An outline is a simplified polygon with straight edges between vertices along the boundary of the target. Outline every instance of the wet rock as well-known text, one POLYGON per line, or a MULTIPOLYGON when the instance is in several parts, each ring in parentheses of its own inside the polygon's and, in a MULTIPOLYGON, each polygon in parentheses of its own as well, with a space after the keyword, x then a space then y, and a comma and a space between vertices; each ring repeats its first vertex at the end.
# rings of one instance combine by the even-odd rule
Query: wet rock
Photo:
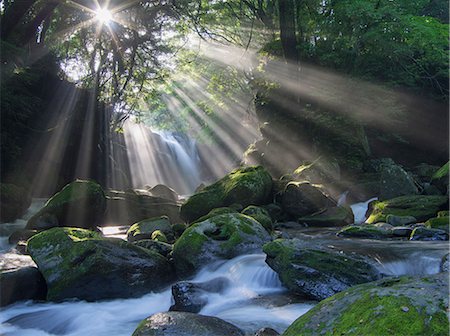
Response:
POLYGON ((281 197, 281 204, 284 211, 294 219, 322 211, 328 208, 336 206, 336 203, 330 198, 318 187, 307 182, 289 182, 286 186, 281 197))
POLYGON ((244 336, 244 333, 237 327, 227 322, 215 317, 207 316, 186 312, 173 312, 158 313, 151 316, 142 321, 134 332, 132 336, 190 336, 194 335, 211 336, 244 336))
POLYGON ((252 218, 241 214, 223 214, 208 219, 202 222, 196 223, 190 226, 174 244, 173 255, 175 267, 178 275, 183 277, 191 275, 197 270, 216 259, 230 259, 241 254, 261 250, 263 244, 270 241, 270 236, 260 223, 256 221, 252 218))
POLYGON ((0 183, 0 223, 11 222, 21 217, 26 211, 31 204, 31 198, 28 192, 24 188, 17 186, 13 184, 0 183))
POLYGON ((435 216, 438 211, 444 209, 448 204, 448 198, 445 196, 435 196, 414 195, 410 196, 403 196, 384 201, 375 201, 370 204, 369 215, 366 221, 368 223, 374 223, 386 221, 388 215, 403 216, 412 216, 418 221, 424 221, 435 216))
POLYGON ((446 216, 439 216, 441 217, 433 218, 432 218, 425 222, 425 226, 429 228, 438 229, 446 231, 448 233, 449 231, 450 217, 446 216))
POLYGON ((173 245, 162 242, 149 239, 142 239, 144 240, 139 240, 132 243, 135 245, 141 247, 160 254, 165 257, 169 257, 167 256, 172 252, 173 246, 173 245))
POLYGON ((306 224, 309 226, 339 226, 348 225, 354 223, 354 216, 352 210, 349 208, 344 206, 335 207, 329 208, 323 211, 304 217, 298 218, 298 222, 306 224))
POLYGON ((267 210, 261 207, 251 205, 251 206, 246 207, 241 213, 243 214, 251 217, 260 223, 268 232, 272 232, 272 220, 267 210))
POLYGON ((179 238, 186 229, 187 226, 183 223, 177 223, 172 225, 172 231, 173 231, 176 238, 179 238))
POLYGON ((374 225, 363 225, 359 226, 355 225, 353 226, 349 226, 345 227, 337 233, 337 236, 342 237, 366 238, 369 239, 385 239, 389 238, 393 235, 392 230, 382 229, 384 228, 379 228, 374 225))
POLYGON ((417 227, 411 232, 410 240, 436 241, 442 241, 447 240, 449 239, 449 235, 446 231, 437 229, 433 229, 424 227, 417 227))
POLYGON ((270 267, 278 273, 281 281, 289 290, 296 294, 315 300, 322 300, 354 285, 372 281, 380 278, 381 275, 369 260, 359 256, 341 253, 332 250, 307 248, 299 239, 292 239, 290 240, 277 240, 264 245, 263 251, 267 254, 266 262, 270 267))
POLYGON ((162 217, 157 217, 143 220, 139 222, 134 224, 128 229, 127 234, 127 240, 130 242, 136 241, 144 239, 153 239, 152 236, 155 231, 159 231, 168 237, 170 237, 169 240, 173 241, 174 236, 170 222, 168 216, 160 216, 162 217))
POLYGON ((203 216, 191 223, 192 224, 204 221, 210 218, 214 217, 218 215, 234 213, 238 213, 240 212, 231 207, 219 207, 221 208, 217 208, 213 209, 207 214, 203 216))
POLYGON ((193 283, 185 281, 176 283, 172 288, 172 293, 175 303, 170 308, 171 311, 181 311, 197 313, 206 305, 208 301, 206 297, 206 293, 221 293, 229 284, 229 280, 225 278, 217 278, 210 281, 202 283, 193 283))
POLYGON ((40 211, 30 218, 25 229, 30 229, 43 230, 58 226, 61 227, 77 227, 91 229, 95 229, 98 224, 102 221, 106 207, 106 200, 105 195, 100 185, 92 181, 78 180, 68 184, 60 191, 51 197, 40 211))
POLYGON ((46 280, 48 288, 47 300, 58 301, 68 298, 77 298, 89 301, 94 301, 102 299, 136 297, 162 288, 168 285, 174 278, 174 273, 167 259, 157 253, 141 248, 121 239, 113 238, 104 238, 98 233, 82 229, 72 228, 54 228, 42 232, 32 237, 28 242, 28 251, 46 280))
POLYGON ((269 173, 261 166, 251 166, 236 169, 215 183, 206 187, 199 192, 190 197, 181 207, 181 217, 190 223, 205 215, 213 209, 216 208, 229 206, 235 203, 245 207, 252 204, 255 205, 269 203, 272 189, 272 179, 269 173))
POLYGON ((297 319, 282 335, 284 336, 341 335, 447 335, 449 328, 449 321, 447 315, 448 303, 448 273, 441 273, 422 278, 412 277, 387 278, 371 283, 356 286, 335 295, 321 302, 315 307, 297 319))
POLYGON ((276 336, 280 335, 277 331, 271 328, 266 328, 268 327, 264 328, 263 328, 257 331, 254 336, 276 336))
POLYGON ((3 271, 0 274, 0 306, 5 306, 18 301, 27 300, 45 300, 47 289, 45 281, 42 275, 36 267, 23 267, 15 270, 3 271))
POLYGON ((450 268, 450 255, 448 252, 442 259, 440 265, 440 272, 448 272, 450 268))
POLYGON ((408 238, 410 237, 413 230, 413 228, 412 227, 402 226, 397 226, 392 229, 392 233, 394 237, 401 237, 408 238))
POLYGON ((398 216, 390 214, 386 216, 386 222, 394 226, 402 226, 415 223, 417 222, 417 219, 415 217, 411 216, 398 216))

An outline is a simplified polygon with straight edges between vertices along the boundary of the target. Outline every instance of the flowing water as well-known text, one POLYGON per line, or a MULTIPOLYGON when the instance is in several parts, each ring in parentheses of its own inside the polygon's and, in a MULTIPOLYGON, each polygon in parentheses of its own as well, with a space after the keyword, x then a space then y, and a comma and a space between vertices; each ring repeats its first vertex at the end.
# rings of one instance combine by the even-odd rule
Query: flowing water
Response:
MULTIPOLYGON (((190 282, 201 283, 216 279, 226 279, 225 289, 218 293, 204 292, 203 297, 207 302, 199 314, 219 317, 234 324, 242 329, 249 335, 263 327, 270 327, 280 332, 284 331, 293 321, 313 307, 317 302, 302 301, 289 295, 281 284, 276 273, 267 266, 264 254, 251 254, 237 257, 227 261, 218 261, 207 266, 196 274, 190 282)), ((96 302, 87 302, 74 300, 61 303, 44 303, 20 302, 6 307, 0 314, 0 335, 37 335, 61 335, 80 336, 84 335, 113 336, 131 335, 141 320, 155 313, 167 311, 174 302, 169 288, 159 293, 150 293, 140 298, 115 300, 96 302)), ((378 266, 379 270, 387 275, 420 274, 432 274, 439 272, 439 263, 443 255, 448 252, 448 242, 379 241, 366 239, 345 239, 336 237, 336 228, 305 228, 288 233, 314 246, 326 246, 340 251, 353 252, 371 257, 378 266)), ((28 256, 19 256, 12 251, 6 251, 12 246, 2 243, 2 260, 16 257, 19 263, 26 264, 32 261, 28 256)), ((355 216, 363 222, 368 202, 352 205, 355 216)), ((0 235, 5 236, 11 231, 24 226, 26 219, 5 225, 0 235)), ((124 238, 125 227, 103 228, 106 235, 124 238)), ((28 217, 43 204, 43 200, 36 200, 25 217, 28 217)), ((2 242, 7 241, 2 236, 2 242)))

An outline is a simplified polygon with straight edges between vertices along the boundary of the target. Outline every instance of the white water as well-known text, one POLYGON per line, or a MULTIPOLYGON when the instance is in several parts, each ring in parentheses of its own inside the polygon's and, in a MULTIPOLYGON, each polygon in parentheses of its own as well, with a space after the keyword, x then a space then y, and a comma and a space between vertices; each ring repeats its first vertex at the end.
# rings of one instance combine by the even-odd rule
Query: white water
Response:
POLYGON ((354 216, 354 220, 355 224, 359 224, 364 223, 366 219, 365 215, 367 211, 369 203, 375 200, 377 200, 376 196, 375 198, 368 199, 367 201, 353 204, 350 206, 353 212, 354 216))
MULTIPOLYGON (((18 303, 10 306, 0 313, 0 333, 7 335, 65 335, 76 336, 95 335, 116 336, 131 335, 141 320, 157 312, 167 311, 173 302, 170 288, 160 293, 152 293, 137 299, 117 300, 91 303, 80 301, 66 302, 57 304, 53 303, 34 304, 30 302, 18 303), (11 323, 4 323, 12 318, 11 323)), ((191 282, 203 282, 220 277, 224 277, 229 280, 229 284, 225 290, 220 293, 205 293, 208 303, 199 313, 205 315, 216 316, 232 323, 248 332, 254 332, 260 328, 269 326, 281 332, 298 317, 312 308, 313 303, 297 303, 278 306, 271 301, 269 295, 282 294, 285 290, 281 285, 277 275, 264 262, 265 254, 239 256, 229 261, 212 264, 199 272, 191 282), (269 297, 265 302, 257 302, 263 296, 269 297)))

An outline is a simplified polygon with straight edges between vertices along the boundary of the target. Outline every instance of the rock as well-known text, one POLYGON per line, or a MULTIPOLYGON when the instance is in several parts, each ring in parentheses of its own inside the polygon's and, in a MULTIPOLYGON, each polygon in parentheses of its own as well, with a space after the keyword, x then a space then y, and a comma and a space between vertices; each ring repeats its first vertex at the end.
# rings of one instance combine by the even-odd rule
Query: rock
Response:
POLYGON ((100 185, 93 181, 77 180, 68 184, 64 188, 49 199, 41 210, 29 219, 26 228, 31 229, 44 230, 55 226, 64 227, 77 227, 91 229, 95 229, 100 222, 102 221, 106 207, 106 200, 105 195, 100 185))
POLYGON ((237 213, 240 212, 234 209, 235 208, 227 207, 219 207, 221 208, 217 208, 213 209, 207 214, 203 216, 191 223, 192 224, 199 222, 201 222, 213 217, 217 216, 217 215, 233 213, 237 213))
POLYGON ((450 217, 446 216, 440 216, 442 217, 432 218, 430 219, 425 222, 426 227, 430 228, 443 230, 447 232, 448 234, 449 230, 450 217))
POLYGON ((11 222, 21 217, 26 211, 31 204, 31 198, 28 192, 24 188, 14 185, 15 184, 0 183, 0 223, 11 222))
POLYGON ((398 216, 390 214, 386 216, 386 222, 394 226, 402 226, 415 223, 417 222, 417 219, 415 217, 411 216, 398 216))
POLYGON ((113 238, 104 238, 98 233, 82 229, 72 228, 53 228, 33 236, 28 242, 28 251, 46 280, 48 288, 47 300, 58 301, 68 298, 77 298, 89 301, 94 301, 103 299, 136 297, 165 287, 173 280, 173 271, 167 259, 158 254, 134 245, 121 239, 113 238))
POLYGON ((165 243, 168 243, 168 240, 166 236, 162 231, 158 230, 157 230, 152 233, 151 238, 152 240, 165 243))
POLYGON ((413 230, 413 228, 405 226, 397 226, 392 229, 392 233, 394 237, 400 237, 409 238, 413 230))
POLYGON ((189 222, 192 222, 216 208, 229 206, 235 203, 239 204, 245 207, 249 205, 255 205, 269 203, 272 189, 272 179, 269 173, 261 166, 250 166, 236 169, 215 183, 206 187, 199 192, 190 197, 181 207, 181 214, 182 218, 189 222))
POLYGON ((148 239, 142 239, 144 240, 140 240, 133 242, 134 245, 147 249, 160 254, 165 257, 169 257, 167 256, 172 252, 173 246, 164 242, 148 239))
POLYGON ((412 177, 400 166, 392 162, 393 163, 382 163, 379 169, 381 183, 379 197, 380 200, 384 200, 406 195, 413 195, 418 194, 418 190, 414 181, 412 177))
POLYGON ((206 305, 208 301, 204 294, 209 293, 221 293, 229 284, 229 280, 225 278, 218 278, 202 283, 195 283, 184 281, 176 283, 172 288, 172 294, 175 304, 170 307, 170 311, 181 311, 197 313, 206 305))
POLYGON ((160 232, 165 234, 173 241, 174 236, 170 222, 168 216, 160 216, 162 217, 157 217, 143 220, 139 222, 134 224, 128 229, 127 234, 127 241, 131 242, 144 239, 153 239, 152 235, 154 232, 159 230, 160 232))
POLYGON ((153 196, 158 197, 176 202, 177 200, 178 202, 178 194, 171 188, 167 186, 160 184, 148 189, 149 191, 153 196))
POLYGON ((417 227, 411 232, 410 240, 436 241, 442 241, 447 240, 449 239, 449 235, 446 231, 437 229, 433 229, 424 227, 417 227))
POLYGON ((450 211, 448 210, 442 210, 444 211, 439 211, 437 214, 437 216, 438 218, 443 217, 449 217, 450 215, 450 211))
POLYGON ((18 301, 27 300, 45 300, 47 289, 45 281, 42 275, 36 267, 25 267, 8 271, 0 272, 0 306, 2 307, 18 301))
POLYGON ((450 268, 450 255, 448 252, 442 259, 440 265, 440 272, 448 272, 450 268))
POLYGON ((272 232, 272 220, 267 210, 261 207, 254 206, 250 206, 246 207, 241 213, 250 217, 251 217, 260 223, 268 232, 272 232))
POLYGON ((37 230, 33 230, 21 229, 15 231, 9 236, 8 241, 11 244, 16 244, 19 242, 23 241, 25 242, 34 235, 40 232, 37 230))
POLYGON ((282 208, 279 205, 272 203, 269 204, 261 206, 263 208, 267 210, 273 222, 281 220, 283 217, 284 216, 282 208))
POLYGON ((392 230, 388 230, 381 228, 379 228, 373 225, 356 225, 350 226, 345 227, 338 232, 336 236, 343 237, 365 238, 370 239, 385 239, 389 238, 393 236, 392 230))
POLYGON ((307 216, 298 218, 298 222, 306 224, 309 226, 339 226, 346 225, 354 223, 354 216, 351 208, 343 206, 335 207, 328 208, 320 212, 307 216))
POLYGON ((304 243, 297 239, 289 240, 277 240, 264 245, 263 251, 267 254, 266 262, 279 276, 282 283, 291 291, 296 294, 315 300, 321 300, 333 295, 354 285, 376 280, 380 278, 381 276, 374 266, 370 263, 365 258, 347 254, 339 253, 333 250, 315 249, 303 247, 304 243))
POLYGON ((403 196, 384 201, 375 201, 369 206, 373 208, 368 211, 370 215, 366 221, 368 223, 374 223, 384 221, 386 221, 388 215, 403 216, 410 216, 415 217, 417 221, 424 221, 435 216, 438 211, 446 207, 448 203, 448 198, 445 196, 435 196, 414 195, 410 196, 403 196))
POLYGON ((441 273, 423 278, 413 277, 386 278, 375 282, 356 286, 346 290, 323 301, 298 319, 281 335, 286 336, 341 335, 447 335, 449 328, 449 323, 446 310, 448 306, 448 273, 441 273))
POLYGON ((316 213, 330 207, 335 207, 336 203, 322 192, 320 188, 307 182, 289 182, 286 186, 282 195, 281 196, 281 204, 284 211, 294 219, 295 219, 316 213))
POLYGON ((167 216, 171 223, 178 223, 183 222, 179 213, 180 207, 176 202, 158 197, 148 195, 141 193, 136 190, 122 191, 109 190, 106 194, 107 196, 107 208, 104 222, 109 225, 130 225, 149 218, 167 216))
POLYGON ((175 243, 173 251, 174 264, 178 275, 183 277, 191 275, 197 270, 216 259, 230 259, 241 254, 251 253, 253 251, 261 250, 263 244, 270 241, 270 236, 260 223, 250 217, 240 214, 224 214, 213 217, 202 222, 196 223, 189 227, 175 243))
POLYGON ((207 316, 186 312, 173 312, 156 313, 142 321, 132 335, 133 336, 190 336, 194 335, 209 336, 244 336, 244 333, 237 327, 227 322, 215 317, 207 316))
POLYGON ((186 225, 183 223, 177 223, 172 225, 172 230, 174 233, 176 238, 180 237, 182 234, 186 229, 186 225))
POLYGON ((280 335, 277 331, 271 328, 269 328, 265 327, 267 328, 262 328, 256 332, 254 336, 276 336, 280 335))
POLYGON ((335 160, 326 160, 321 158, 311 163, 305 163, 299 166, 294 172, 294 176, 296 181, 307 181, 313 184, 324 184, 328 185, 340 180, 340 170, 339 163, 335 160))

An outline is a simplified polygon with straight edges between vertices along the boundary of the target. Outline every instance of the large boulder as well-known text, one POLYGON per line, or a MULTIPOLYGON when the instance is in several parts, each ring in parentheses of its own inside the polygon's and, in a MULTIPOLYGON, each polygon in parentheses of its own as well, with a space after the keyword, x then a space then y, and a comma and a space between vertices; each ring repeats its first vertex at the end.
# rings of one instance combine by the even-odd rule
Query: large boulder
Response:
POLYGON ((49 199, 41 210, 29 219, 26 228, 41 230, 53 227, 75 227, 93 229, 102 221, 106 207, 106 200, 105 195, 100 185, 93 181, 81 180, 77 180, 68 184, 64 188, 49 199))
POLYGON ((0 306, 5 306, 21 300, 45 300, 47 289, 45 281, 42 275, 36 267, 27 266, 22 268, 5 271, 0 272, 0 306))
POLYGON ((158 313, 151 316, 142 321, 132 335, 133 336, 190 336, 194 335, 211 336, 244 336, 244 333, 237 327, 227 322, 215 317, 207 316, 186 312, 178 312, 172 311, 170 312, 158 313))
POLYGON ((297 319, 282 335, 286 336, 333 335, 396 335, 400 336, 427 335, 448 335, 449 329, 449 323, 447 312, 449 304, 448 293, 448 273, 442 273, 421 278, 413 277, 386 278, 372 283, 356 286, 333 296, 321 302, 308 312, 297 319))
POLYGON ((170 238, 170 240, 173 240, 173 232, 168 216, 160 216, 162 217, 157 217, 143 220, 139 222, 134 224, 128 229, 127 234, 127 240, 131 242, 144 239, 152 239, 152 234, 156 231, 160 231, 170 238))
POLYGON ((31 198, 28 192, 24 188, 17 186, 13 184, 0 183, 0 223, 9 222, 13 221, 18 218, 22 216, 31 204, 31 198))
POLYGON ((197 270, 216 259, 230 259, 241 254, 249 253, 256 250, 261 250, 263 244, 270 241, 270 236, 261 224, 252 218, 241 214, 223 214, 208 219, 202 222, 196 223, 189 227, 174 244, 173 255, 176 271, 179 276, 188 276, 193 274, 197 270))
POLYGON ((389 160, 393 162, 385 162, 381 164, 379 168, 380 180, 380 188, 379 199, 383 200, 388 199, 394 198, 399 196, 410 195, 418 194, 418 189, 412 177, 400 166, 396 164, 391 160, 389 160))
POLYGON ((388 215, 403 216, 412 216, 418 221, 425 221, 430 218, 435 217, 438 211, 448 207, 448 197, 442 196, 410 195, 412 196, 402 196, 383 201, 375 201, 370 204, 368 213, 370 213, 366 222, 371 224, 372 223, 382 222, 386 221, 388 215))
POLYGON ((28 242, 28 251, 46 280, 48 288, 47 300, 59 301, 68 298, 77 298, 89 301, 112 298, 119 298, 136 297, 167 286, 173 279, 173 271, 167 259, 157 253, 136 246, 121 239, 113 238, 103 238, 100 234, 88 230, 73 228, 52 228, 32 237, 28 242))
POLYGON ((295 220, 300 217, 302 217, 325 210, 327 208, 336 206, 336 203, 323 192, 320 187, 309 183, 310 182, 289 182, 286 186, 281 197, 281 203, 283 210, 295 220))
POLYGON ((119 191, 113 190, 109 190, 106 192, 107 200, 107 205, 104 223, 108 225, 131 225, 140 221, 150 218, 163 216, 164 215, 168 217, 171 223, 178 223, 183 221, 180 217, 180 207, 177 202, 159 197, 152 196, 148 193, 142 193, 137 190, 119 191))
POLYGON ((287 240, 279 239, 265 245, 263 249, 267 256, 265 261, 273 270, 277 272, 282 283, 291 291, 305 297, 316 300, 322 300, 339 292, 357 284, 373 281, 382 277, 373 264, 364 258, 353 255, 345 254, 330 250, 304 247, 302 242, 297 239, 287 240))
POLYGON ((181 217, 187 221, 191 222, 206 214, 214 208, 225 207, 234 204, 239 204, 245 207, 252 204, 264 204, 269 202, 272 189, 272 179, 269 173, 261 166, 250 166, 236 169, 218 181, 211 185, 206 187, 199 192, 190 197, 181 207, 181 217))
POLYGON ((175 190, 167 186, 162 184, 157 185, 147 190, 152 194, 152 196, 158 197, 176 202, 177 201, 179 197, 175 190))

